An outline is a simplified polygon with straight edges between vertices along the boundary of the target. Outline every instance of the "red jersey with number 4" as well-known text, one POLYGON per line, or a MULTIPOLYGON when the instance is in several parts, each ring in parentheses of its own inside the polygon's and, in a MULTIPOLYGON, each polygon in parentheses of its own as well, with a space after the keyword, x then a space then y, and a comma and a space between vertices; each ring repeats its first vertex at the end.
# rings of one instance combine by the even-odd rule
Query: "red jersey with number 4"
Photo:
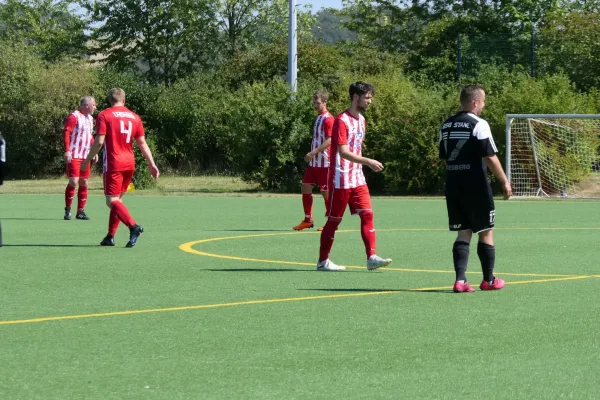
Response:
POLYGON ((133 142, 135 138, 144 136, 144 130, 142 122, 139 116, 130 110, 123 106, 114 106, 102 111, 97 117, 97 135, 106 135, 105 140, 103 157, 105 173, 131 170, 135 170, 135 160, 133 150, 133 142))

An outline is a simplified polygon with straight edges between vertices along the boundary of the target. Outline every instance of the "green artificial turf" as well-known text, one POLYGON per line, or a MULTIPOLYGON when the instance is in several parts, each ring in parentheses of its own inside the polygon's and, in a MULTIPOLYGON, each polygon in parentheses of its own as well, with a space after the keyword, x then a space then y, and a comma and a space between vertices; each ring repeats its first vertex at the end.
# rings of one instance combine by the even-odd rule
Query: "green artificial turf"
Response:
MULTIPOLYGON (((5 246, 0 249, 0 399, 415 399, 492 398, 497 399, 596 398, 600 371, 599 311, 600 205, 596 202, 556 201, 497 201, 496 274, 508 282, 504 291, 451 294, 454 279, 451 249, 454 236, 448 232, 444 200, 373 199, 379 255, 394 258, 390 269, 367 272, 358 218, 347 215, 336 235, 331 260, 352 267, 341 273, 315 272, 320 234, 290 230, 303 216, 300 197, 127 196, 125 202, 135 220, 146 228, 134 249, 123 248, 128 239, 128 228, 120 226, 114 249, 97 246, 107 231, 108 210, 101 195, 91 195, 86 209, 91 221, 62 221, 63 195, 0 195, 0 216, 5 246), (225 237, 200 243, 181 248, 186 243, 225 237)), ((475 288, 482 279, 476 249, 472 246, 468 278, 475 288)), ((322 200, 315 194, 315 225, 324 223, 322 200)))

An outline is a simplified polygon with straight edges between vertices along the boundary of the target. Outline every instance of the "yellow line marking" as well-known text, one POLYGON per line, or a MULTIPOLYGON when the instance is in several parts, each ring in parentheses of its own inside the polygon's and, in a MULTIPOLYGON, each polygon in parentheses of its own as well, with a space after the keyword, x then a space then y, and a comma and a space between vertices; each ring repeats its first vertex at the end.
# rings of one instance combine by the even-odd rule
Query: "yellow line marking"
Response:
MULTIPOLYGON (((16 320, 10 320, 0 321, 0 325, 11 325, 33 323, 90 318, 96 318, 116 316, 179 311, 216 308, 237 306, 288 302, 327 299, 368 296, 389 294, 407 292, 418 292, 438 290, 450 290, 453 286, 441 286, 439 287, 434 287, 365 292, 361 293, 353 293, 300 297, 273 299, 255 300, 225 303, 161 308, 138 310, 133 310, 99 313, 58 316, 16 320)), ((585 279, 593 277, 591 276, 577 276, 571 277, 540 280, 517 281, 513 282, 505 282, 509 285, 552 282, 585 279)))
MULTIPOLYGON (((507 285, 530 284, 533 283, 540 283, 555 282, 560 281, 579 280, 592 278, 592 276, 572 276, 570 277, 558 278, 550 279, 530 280, 522 281, 506 282, 507 285)), ((498 274, 499 276, 503 274, 498 274)))
MULTIPOLYGON (((196 250, 192 247, 199 244, 217 241, 239 239, 276 236, 287 235, 310 234, 320 234, 320 232, 287 232, 285 233, 251 234, 251 235, 232 236, 211 238, 184 243, 178 247, 183 251, 189 253, 213 258, 217 258, 240 261, 251 262, 270 263, 288 265, 315 266, 314 262, 306 262, 279 260, 274 260, 224 255, 196 250)), ((401 268, 387 267, 380 269, 385 270, 407 272, 432 273, 455 273, 451 270, 433 270, 419 269, 401 268)), ((572 277, 576 274, 540 274, 518 273, 498 273, 498 275, 511 276, 549 277, 572 277)), ((366 266, 345 266, 349 269, 357 269, 364 270, 366 266)), ((358 230, 341 230, 337 232, 358 232, 358 230)), ((396 231, 405 229, 391 229, 385 231, 396 231)), ((472 271, 471 273, 480 273, 472 271)))

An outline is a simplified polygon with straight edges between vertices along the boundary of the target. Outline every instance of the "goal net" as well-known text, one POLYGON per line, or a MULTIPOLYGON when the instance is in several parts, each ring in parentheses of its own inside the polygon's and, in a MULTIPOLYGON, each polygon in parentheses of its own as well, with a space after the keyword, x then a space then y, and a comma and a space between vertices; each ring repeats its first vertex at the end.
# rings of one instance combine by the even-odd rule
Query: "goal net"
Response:
POLYGON ((507 174, 515 197, 559 197, 600 198, 600 115, 592 114, 508 114, 506 118, 506 166, 507 174))

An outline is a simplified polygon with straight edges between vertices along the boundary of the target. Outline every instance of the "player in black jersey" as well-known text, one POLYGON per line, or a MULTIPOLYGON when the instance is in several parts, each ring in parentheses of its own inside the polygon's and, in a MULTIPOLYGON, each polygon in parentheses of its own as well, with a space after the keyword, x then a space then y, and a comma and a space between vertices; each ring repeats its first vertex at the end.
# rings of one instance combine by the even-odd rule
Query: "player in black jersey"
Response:
POLYGON ((488 167, 500 182, 506 200, 512 195, 512 189, 497 156, 497 151, 488 122, 478 117, 485 105, 485 91, 480 85, 465 86, 460 95, 461 111, 446 120, 440 129, 439 148, 439 157, 446 162, 446 199, 450 230, 458 233, 453 246, 453 257, 456 274, 456 280, 453 288, 454 292, 473 292, 474 290, 467 281, 466 275, 471 237, 474 231, 479 237, 477 251, 482 267, 483 279, 480 285, 480 290, 497 290, 504 287, 504 281, 494 276, 495 250, 493 238, 493 230, 495 219, 495 207, 491 188, 487 176, 488 167))

